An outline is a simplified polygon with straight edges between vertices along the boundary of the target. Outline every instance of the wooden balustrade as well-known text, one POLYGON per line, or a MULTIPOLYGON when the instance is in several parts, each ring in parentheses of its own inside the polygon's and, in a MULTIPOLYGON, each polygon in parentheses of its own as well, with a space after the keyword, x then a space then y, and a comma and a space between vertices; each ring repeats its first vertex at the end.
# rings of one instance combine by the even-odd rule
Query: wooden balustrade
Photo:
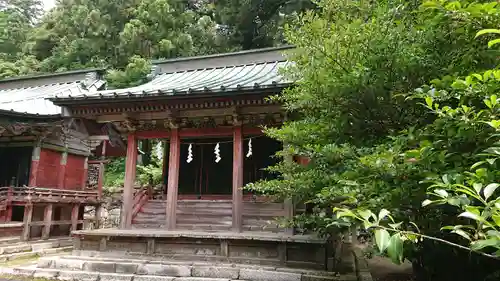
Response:
POLYGON ((66 202, 70 203, 73 202, 77 203, 84 202, 95 202, 99 201, 98 191, 72 190, 52 189, 48 188, 30 187, 0 187, 0 202, 22 201, 25 202, 66 202))

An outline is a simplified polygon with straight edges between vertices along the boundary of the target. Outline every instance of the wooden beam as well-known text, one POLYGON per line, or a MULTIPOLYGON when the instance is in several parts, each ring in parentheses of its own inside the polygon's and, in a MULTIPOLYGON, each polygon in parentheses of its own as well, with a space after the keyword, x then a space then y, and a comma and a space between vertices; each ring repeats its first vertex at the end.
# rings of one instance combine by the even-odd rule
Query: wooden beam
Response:
POLYGON ((30 238, 30 234, 31 226, 33 211, 33 205, 31 204, 26 204, 24 207, 23 227, 23 230, 21 238, 24 241, 28 241, 30 238))
POLYGON ((237 125, 233 129, 233 171, 232 206, 232 230, 235 232, 242 232, 242 222, 243 200, 243 193, 242 189, 243 183, 243 140, 242 127, 237 125))
POLYGON ((121 218, 120 227, 124 229, 131 227, 132 217, 134 184, 136 177, 137 150, 137 139, 134 133, 128 134, 127 151, 125 173, 125 180, 123 192, 123 200, 121 214, 121 218))
POLYGON ((78 221, 80 205, 78 204, 74 204, 72 208, 71 217, 71 227, 70 232, 78 230, 77 229, 78 225, 78 221))
POLYGON ((45 206, 44 213, 44 226, 42 230, 42 234, 41 238, 44 239, 48 239, 50 236, 50 232, 52 224, 53 214, 53 204, 49 204, 45 206))
POLYGON ((170 146, 168 176, 167 195, 166 218, 166 224, 168 230, 174 230, 176 227, 176 214, 177 208, 178 186, 179 173, 180 159, 180 139, 179 132, 177 128, 173 128, 171 131, 170 146))
MULTIPOLYGON (((218 127, 216 128, 191 128, 179 129, 179 137, 214 137, 233 136, 233 127, 218 127)), ((141 131, 136 133, 137 138, 144 139, 155 139, 159 138, 162 139, 166 139, 171 137, 171 131, 141 131)), ((243 135, 259 135, 263 134, 262 129, 255 127, 244 127, 242 129, 243 135)))

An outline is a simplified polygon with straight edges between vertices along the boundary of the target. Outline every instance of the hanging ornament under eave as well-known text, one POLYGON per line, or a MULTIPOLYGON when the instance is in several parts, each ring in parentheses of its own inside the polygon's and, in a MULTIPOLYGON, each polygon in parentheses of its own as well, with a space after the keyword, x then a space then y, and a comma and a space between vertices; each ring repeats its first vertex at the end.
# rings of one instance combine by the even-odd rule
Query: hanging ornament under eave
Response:
POLYGON ((192 144, 190 144, 188 148, 188 150, 187 163, 191 163, 193 160, 192 144))
POLYGON ((217 143, 214 150, 215 156, 215 161, 216 163, 220 162, 221 158, 220 153, 220 147, 219 143, 217 143))
POLYGON ((253 153, 252 150, 252 139, 250 139, 248 143, 248 151, 246 155, 247 158, 251 157, 253 153))

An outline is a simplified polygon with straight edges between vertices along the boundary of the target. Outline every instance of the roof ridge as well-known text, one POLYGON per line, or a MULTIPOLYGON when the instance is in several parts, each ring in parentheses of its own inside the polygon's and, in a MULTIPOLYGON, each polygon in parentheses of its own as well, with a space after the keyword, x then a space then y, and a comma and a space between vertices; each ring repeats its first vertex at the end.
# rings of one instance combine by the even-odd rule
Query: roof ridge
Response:
POLYGON ((163 75, 167 75, 171 74, 182 73, 197 71, 204 70, 210 70, 217 69, 232 68, 249 66, 254 65, 268 64, 273 63, 285 62, 288 60, 284 58, 282 60, 262 61, 261 62, 245 63, 235 64, 222 66, 212 67, 205 67, 195 68, 179 71, 162 72, 156 75, 156 77, 163 75))
POLYGON ((200 60, 214 58, 228 57, 249 54, 261 53, 265 52, 292 49, 296 47, 292 45, 283 45, 285 46, 271 47, 261 48, 257 49, 243 50, 231 52, 220 53, 208 55, 202 55, 185 57, 166 59, 159 59, 151 61, 154 64, 162 64, 174 62, 178 62, 194 60, 200 60))
MULTIPOLYGON (((83 81, 81 80, 74 80, 76 81, 71 81, 54 83, 46 84, 42 84, 34 86, 23 87, 9 88, 0 89, 0 95, 2 91, 3 92, 6 92, 14 90, 25 90, 33 88, 34 89, 44 87, 48 87, 57 85, 70 84, 76 83, 80 83, 83 81)), ((4 81, 0 80, 0 83, 4 81)))

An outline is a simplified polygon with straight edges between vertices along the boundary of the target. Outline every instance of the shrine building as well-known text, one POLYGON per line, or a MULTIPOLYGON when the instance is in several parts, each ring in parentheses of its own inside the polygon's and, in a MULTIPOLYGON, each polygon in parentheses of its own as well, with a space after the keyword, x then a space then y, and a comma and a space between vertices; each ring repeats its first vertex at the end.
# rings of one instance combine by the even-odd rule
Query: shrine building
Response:
POLYGON ((88 157, 93 153, 81 121, 62 117, 60 107, 45 99, 61 92, 70 93, 91 92, 104 88, 105 82, 100 79, 103 69, 91 69, 54 74, 33 76, 0 80, 0 164, 0 235, 5 236, 21 236, 25 240, 38 237, 46 239, 51 236, 69 235, 70 231, 80 229, 83 224, 83 210, 85 206, 98 206, 100 194, 97 190, 86 189, 88 157))
POLYGON ((285 229, 276 224, 275 218, 288 218, 303 211, 299 202, 279 202, 241 190, 245 184, 275 177, 263 169, 277 162, 273 154, 282 149, 282 144, 264 135, 262 128, 266 126, 280 126, 287 117, 281 105, 267 98, 294 84, 280 73, 289 63, 283 54, 290 46, 204 56, 155 61, 147 83, 126 89, 105 89, 106 85, 99 77, 99 70, 46 77, 48 85, 31 87, 20 80, 12 80, 23 89, 0 90, 1 115, 6 121, 0 140, 2 159, 2 185, 9 195, 2 197, 7 207, 3 214, 6 221, 13 220, 16 206, 24 206, 23 235, 28 239, 35 231, 31 226, 42 225, 47 237, 54 220, 50 203, 61 204, 66 199, 73 210, 72 217, 63 222, 70 222, 76 252, 97 251, 102 254, 118 251, 128 255, 176 256, 188 259, 221 260, 327 270, 332 269, 333 247, 330 241, 311 235, 297 235, 294 229, 285 229), (102 191, 102 181, 107 157, 126 156, 126 164, 120 224, 119 228, 81 230, 78 208, 94 204, 98 210, 102 191), (163 185, 157 188, 137 186, 136 171, 140 145, 153 139, 163 142, 163 185), (29 206, 39 206, 46 209, 38 213, 35 225, 29 206), (18 98, 22 105, 9 107, 18 98), (21 155, 23 160, 14 160, 14 154, 21 155), (25 192, 16 197, 16 189, 25 192))

